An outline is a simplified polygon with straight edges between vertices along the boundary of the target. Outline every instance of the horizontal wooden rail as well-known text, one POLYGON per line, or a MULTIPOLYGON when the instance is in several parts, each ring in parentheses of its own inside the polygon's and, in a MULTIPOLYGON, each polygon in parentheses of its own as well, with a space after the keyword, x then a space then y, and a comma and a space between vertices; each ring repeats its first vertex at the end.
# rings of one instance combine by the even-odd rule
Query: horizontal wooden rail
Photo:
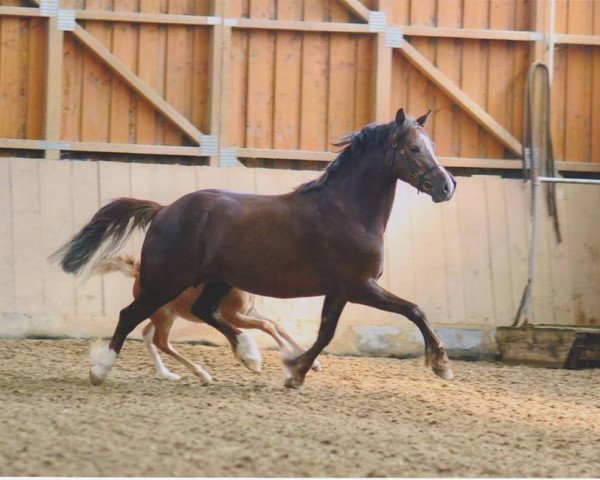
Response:
POLYGON ((9 6, 0 6, 0 16, 16 16, 33 17, 37 17, 41 15, 38 8, 23 7, 9 6))
POLYGON ((555 44, 564 44, 587 45, 600 45, 600 35, 586 35, 564 34, 556 34, 552 37, 555 44))
POLYGON ((217 17, 213 17, 189 15, 182 15, 153 13, 119 12, 100 10, 76 10, 75 14, 76 20, 88 20, 117 22, 148 23, 186 25, 213 25, 217 22, 220 23, 221 19, 217 17))
POLYGON ((456 28, 420 26, 399 26, 403 34, 409 36, 420 36, 433 37, 456 38, 494 40, 531 41, 543 38, 543 34, 532 31, 518 31, 504 30, 482 29, 456 28))
POLYGON ((372 33, 367 24, 306 21, 276 20, 259 19, 225 19, 226 25, 236 28, 279 30, 310 31, 316 32, 347 33, 372 33))

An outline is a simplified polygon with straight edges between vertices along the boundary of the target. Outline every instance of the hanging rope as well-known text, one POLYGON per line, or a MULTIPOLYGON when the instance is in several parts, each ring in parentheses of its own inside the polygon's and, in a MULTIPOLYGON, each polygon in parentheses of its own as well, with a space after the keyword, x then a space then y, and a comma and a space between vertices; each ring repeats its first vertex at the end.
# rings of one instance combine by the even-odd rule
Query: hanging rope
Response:
MULTIPOLYGON (((531 180, 532 184, 539 175, 556 177, 555 165, 550 127, 550 109, 551 101, 549 68, 540 62, 534 62, 529 69, 527 77, 525 93, 525 102, 523 116, 523 181, 531 180)), ((556 184, 547 184, 546 197, 549 215, 553 218, 553 225, 557 240, 560 244, 562 239, 556 203, 556 184)))

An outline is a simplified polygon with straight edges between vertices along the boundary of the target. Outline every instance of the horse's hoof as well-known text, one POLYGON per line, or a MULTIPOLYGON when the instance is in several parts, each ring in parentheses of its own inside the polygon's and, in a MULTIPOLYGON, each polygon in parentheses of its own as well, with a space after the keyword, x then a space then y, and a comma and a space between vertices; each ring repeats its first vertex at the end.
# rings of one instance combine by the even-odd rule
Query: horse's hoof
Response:
POLYGON ((316 372, 320 372, 322 371, 322 367, 319 361, 317 360, 315 360, 312 365, 311 369, 316 372))
POLYGON ((94 366, 90 368, 89 375, 90 381, 93 386, 99 386, 103 383, 106 378, 106 372, 103 367, 97 368, 100 366, 94 366))
POLYGON ((438 376, 446 380, 452 380, 453 378, 453 372, 451 368, 449 367, 432 367, 433 372, 438 376))
POLYGON ((293 377, 289 377, 285 380, 284 384, 286 388, 295 389, 299 389, 303 384, 303 380, 293 377))

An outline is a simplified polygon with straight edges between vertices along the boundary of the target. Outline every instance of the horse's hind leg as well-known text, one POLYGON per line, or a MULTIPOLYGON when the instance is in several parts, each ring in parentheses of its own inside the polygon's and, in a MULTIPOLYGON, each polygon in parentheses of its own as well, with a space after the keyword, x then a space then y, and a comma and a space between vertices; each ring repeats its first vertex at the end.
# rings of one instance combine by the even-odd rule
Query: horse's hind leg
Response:
POLYGON ((230 292, 231 286, 219 281, 205 284, 205 285, 199 297, 191 308, 191 313, 202 320, 209 325, 215 328, 225 335, 228 340, 235 355, 246 367, 255 372, 260 372, 261 368, 261 358, 260 353, 253 340, 248 335, 221 319, 218 313, 219 306, 223 298, 230 292))
POLYGON ((181 377, 175 373, 171 372, 164 364, 161 358, 156 345, 155 344, 155 337, 157 330, 154 323, 151 320, 144 328, 142 332, 144 344, 149 352, 155 366, 157 373, 163 378, 174 380, 179 380, 181 377))
POLYGON ((161 299, 155 296, 147 295, 142 291, 138 297, 128 306, 121 310, 118 323, 112 338, 108 346, 104 346, 93 350, 91 354, 92 365, 90 371, 90 380, 93 385, 100 385, 106 378, 109 372, 113 366, 127 336, 138 325, 151 315, 165 303, 172 298, 161 299))
POLYGON ((165 353, 171 356, 187 367, 195 375, 204 383, 208 383, 212 380, 210 374, 199 365, 194 363, 184 356, 179 353, 169 342, 169 335, 175 317, 166 313, 161 309, 154 314, 151 318, 155 328, 155 332, 153 338, 153 347, 158 348, 165 353))

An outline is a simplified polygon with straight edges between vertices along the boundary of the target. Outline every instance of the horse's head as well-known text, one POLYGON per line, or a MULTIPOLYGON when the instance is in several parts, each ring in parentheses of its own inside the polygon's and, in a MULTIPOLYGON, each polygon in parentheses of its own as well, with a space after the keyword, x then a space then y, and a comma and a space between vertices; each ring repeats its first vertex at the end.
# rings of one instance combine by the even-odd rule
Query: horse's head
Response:
POLYGON ((415 120, 406 116, 402 108, 396 113, 395 126, 390 138, 392 152, 392 169, 396 177, 408 183, 422 192, 429 194, 436 203, 450 200, 456 188, 456 182, 453 176, 442 166, 437 162, 432 141, 423 128, 430 111, 415 120))

